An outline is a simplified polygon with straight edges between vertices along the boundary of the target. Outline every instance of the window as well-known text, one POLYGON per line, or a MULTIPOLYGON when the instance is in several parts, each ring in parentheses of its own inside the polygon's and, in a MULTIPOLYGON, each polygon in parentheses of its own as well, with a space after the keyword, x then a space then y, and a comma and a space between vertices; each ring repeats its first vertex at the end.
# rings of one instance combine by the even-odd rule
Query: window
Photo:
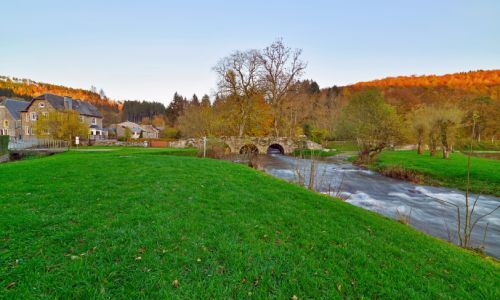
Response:
POLYGON ((4 128, 8 128, 9 126, 9 121, 8 120, 4 120, 3 122, 3 126, 4 128))
POLYGON ((39 105, 40 108, 44 108, 45 107, 45 103, 44 102, 40 102, 39 105))
POLYGON ((48 113, 46 112, 42 112, 43 117, 47 118, 48 117, 48 113))
POLYGON ((27 121, 31 120, 29 119, 29 115, 30 114, 26 113, 26 121, 27 121))
POLYGON ((25 133, 26 135, 30 135, 30 128, 31 127, 27 126, 25 128, 25 133))
POLYGON ((30 117, 31 121, 36 121, 37 120, 37 116, 36 112, 31 112, 30 117))
POLYGON ((79 120, 82 124, 84 121, 84 117, 83 116, 79 116, 79 120))
POLYGON ((97 122, 96 118, 92 118, 92 124, 95 125, 97 124, 97 122))

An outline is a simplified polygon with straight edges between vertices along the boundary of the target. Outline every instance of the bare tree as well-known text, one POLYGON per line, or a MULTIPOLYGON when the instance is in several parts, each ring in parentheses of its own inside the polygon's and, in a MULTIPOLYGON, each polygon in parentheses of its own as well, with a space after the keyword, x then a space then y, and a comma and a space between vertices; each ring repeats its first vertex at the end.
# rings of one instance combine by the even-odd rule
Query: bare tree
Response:
POLYGON ((264 89, 267 101, 272 105, 274 115, 273 128, 275 137, 280 135, 280 124, 284 111, 284 102, 289 88, 303 73, 306 67, 306 63, 302 61, 300 57, 302 52, 301 48, 293 50, 285 46, 282 40, 279 39, 263 50, 260 54, 259 59, 262 66, 261 82, 264 89))
POLYGON ((259 65, 259 54, 257 50, 249 50, 244 52, 236 51, 232 54, 220 60, 214 69, 218 75, 218 89, 220 96, 227 97, 231 97, 238 103, 239 113, 239 137, 243 136, 252 107, 253 101, 258 92, 258 80, 257 80, 259 65))

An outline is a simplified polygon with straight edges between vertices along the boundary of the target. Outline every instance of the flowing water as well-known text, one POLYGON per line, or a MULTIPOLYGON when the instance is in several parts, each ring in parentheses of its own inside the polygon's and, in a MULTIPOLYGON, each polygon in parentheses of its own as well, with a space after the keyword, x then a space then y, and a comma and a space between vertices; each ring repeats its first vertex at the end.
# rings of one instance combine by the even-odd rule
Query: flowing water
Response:
MULTIPOLYGON (((351 164, 342 156, 335 156, 325 160, 315 162, 315 189, 320 192, 334 194, 339 190, 344 197, 348 197, 347 202, 392 218, 410 214, 410 224, 419 230, 443 239, 457 242, 457 222, 456 207, 440 202, 434 198, 447 201, 463 207, 465 202, 464 192, 448 188, 425 186, 385 177, 377 173, 351 164)), ((279 178, 295 182, 302 180, 307 183, 309 182, 311 160, 281 155, 268 155, 259 157, 259 165, 268 173, 279 178)), ((478 247, 483 246, 486 253, 500 259, 500 209, 485 217, 478 222, 472 235, 473 246, 478 247), (484 237, 486 225, 488 228, 484 237)), ((478 217, 488 213, 500 204, 500 198, 492 196, 480 196, 476 206, 474 215, 478 217)), ((473 195, 470 199, 475 200, 477 196, 473 195)))

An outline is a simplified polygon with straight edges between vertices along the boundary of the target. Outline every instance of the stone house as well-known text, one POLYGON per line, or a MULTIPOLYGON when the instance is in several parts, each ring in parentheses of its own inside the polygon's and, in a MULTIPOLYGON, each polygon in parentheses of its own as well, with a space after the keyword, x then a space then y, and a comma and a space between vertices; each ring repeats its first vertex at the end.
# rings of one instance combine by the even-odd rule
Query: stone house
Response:
POLYGON ((140 125, 136 123, 127 121, 120 123, 111 125, 111 128, 115 130, 117 138, 125 138, 127 130, 128 129, 130 133, 130 137, 133 139, 143 138, 148 139, 155 139, 159 138, 160 131, 152 125, 140 125))
POLYGON ((50 112, 57 111, 72 110, 78 112, 80 121, 88 126, 89 130, 89 138, 94 139, 102 137, 107 133, 102 127, 103 116, 99 110, 93 105, 87 102, 69 97, 65 97, 47 93, 33 99, 21 113, 22 127, 22 138, 36 135, 34 128, 37 120, 42 115, 47 116, 50 112))
POLYGON ((30 102, 20 100, 10 99, 6 99, 0 100, 0 135, 7 135, 11 137, 16 139, 20 139, 22 135, 21 111, 25 110, 29 103, 30 102))
POLYGON ((152 125, 141 125, 141 127, 143 130, 143 138, 154 139, 155 139, 159 138, 160 130, 156 128, 152 125))

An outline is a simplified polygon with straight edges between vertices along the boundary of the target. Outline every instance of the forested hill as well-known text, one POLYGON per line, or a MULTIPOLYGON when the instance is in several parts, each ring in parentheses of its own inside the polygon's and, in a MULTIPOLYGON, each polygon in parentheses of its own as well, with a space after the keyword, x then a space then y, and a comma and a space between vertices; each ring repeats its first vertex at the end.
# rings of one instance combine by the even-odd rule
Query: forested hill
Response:
POLYGON ((500 101, 500 70, 480 70, 476 71, 463 72, 443 75, 407 76, 389 77, 382 79, 364 82, 360 82, 343 88, 345 93, 349 94, 355 91, 371 88, 375 88, 381 91, 388 102, 394 105, 401 111, 407 111, 421 104, 451 103, 463 106, 478 98, 489 98, 494 105, 499 105, 500 101))
POLYGON ((467 90, 473 90, 478 87, 484 87, 500 85, 500 70, 479 70, 477 71, 472 71, 441 75, 405 76, 392 77, 376 80, 356 83, 354 86, 386 87, 435 87, 444 86, 452 88, 457 88, 467 90))
POLYGON ((80 99, 91 103, 101 109, 119 112, 120 104, 107 98, 101 90, 101 95, 95 91, 86 90, 45 83, 38 82, 28 79, 13 78, 5 76, 0 76, 0 96, 18 98, 29 100, 44 93, 50 93, 67 96, 71 97, 75 99, 80 99))

